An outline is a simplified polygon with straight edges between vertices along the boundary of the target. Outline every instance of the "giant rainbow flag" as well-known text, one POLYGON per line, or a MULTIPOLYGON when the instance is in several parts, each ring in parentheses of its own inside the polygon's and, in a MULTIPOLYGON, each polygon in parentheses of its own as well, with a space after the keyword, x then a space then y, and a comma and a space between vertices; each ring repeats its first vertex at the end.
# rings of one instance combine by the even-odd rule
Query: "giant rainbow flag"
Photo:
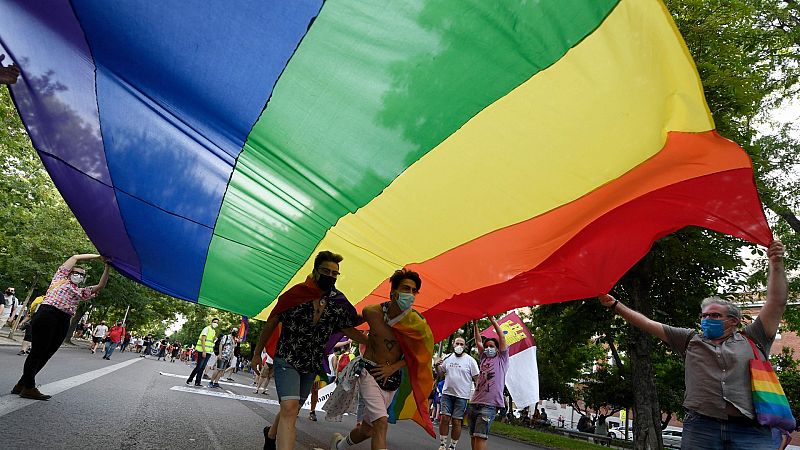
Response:
POLYGON ((175 297, 264 319, 282 291, 306 278, 318 250, 329 249, 344 255, 338 287, 360 306, 386 300, 389 274, 403 265, 420 272, 425 282, 416 304, 440 339, 468 320, 520 306, 584 298, 605 292, 662 236, 687 225, 698 225, 766 245, 771 240, 745 152, 716 133, 693 62, 664 5, 658 0, 442 0, 436 1, 284 0, 106 2, 99 0, 11 0, 0 3, 0 49, 22 68, 22 79, 11 88, 15 103, 46 169, 98 250, 128 277, 175 297))

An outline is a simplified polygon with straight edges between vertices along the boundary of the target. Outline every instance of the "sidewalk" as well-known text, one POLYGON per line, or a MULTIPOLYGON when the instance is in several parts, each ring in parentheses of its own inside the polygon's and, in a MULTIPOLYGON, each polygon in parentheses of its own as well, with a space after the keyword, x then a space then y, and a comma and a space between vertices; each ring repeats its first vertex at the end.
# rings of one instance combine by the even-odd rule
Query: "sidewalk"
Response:
MULTIPOLYGON (((0 346, 8 346, 19 347, 23 341, 24 332, 19 330, 16 331, 13 336, 14 339, 9 339, 8 335, 11 330, 9 327, 0 328, 0 346)), ((91 340, 77 339, 73 338, 72 341, 75 345, 72 346, 80 346, 87 347, 91 346, 91 340)), ((67 344, 68 345, 62 345, 62 347, 66 346, 69 347, 71 346, 67 344)))

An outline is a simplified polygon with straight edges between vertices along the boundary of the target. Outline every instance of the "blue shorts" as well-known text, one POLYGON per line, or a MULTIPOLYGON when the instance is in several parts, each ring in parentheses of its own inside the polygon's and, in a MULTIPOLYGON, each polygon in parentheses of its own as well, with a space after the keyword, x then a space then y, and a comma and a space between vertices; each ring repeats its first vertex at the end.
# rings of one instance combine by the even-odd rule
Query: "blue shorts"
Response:
POLYGON ((466 409, 467 403, 467 399, 461 398, 447 394, 443 394, 441 397, 441 414, 457 419, 463 419, 466 409))
POLYGON ((298 400, 302 405, 308 397, 311 391, 316 375, 317 374, 311 372, 307 373, 299 372, 290 364, 282 358, 276 357, 273 364, 275 384, 279 402, 285 400, 298 400))
POLYGON ((489 432, 491 423, 496 415, 498 408, 493 406, 478 404, 470 404, 468 412, 469 429, 470 435, 476 437, 484 439, 488 439, 489 432))

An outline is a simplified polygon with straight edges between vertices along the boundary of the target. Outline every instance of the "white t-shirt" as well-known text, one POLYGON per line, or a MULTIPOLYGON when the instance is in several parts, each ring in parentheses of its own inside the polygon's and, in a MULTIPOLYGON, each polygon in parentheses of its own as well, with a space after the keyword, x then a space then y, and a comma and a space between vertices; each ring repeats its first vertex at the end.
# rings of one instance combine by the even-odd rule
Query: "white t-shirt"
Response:
POLYGON ((106 334, 108 329, 107 326, 103 325, 97 325, 92 336, 97 337, 103 338, 106 334))
POLYGON ((0 317, 10 317, 12 310, 19 305, 18 300, 14 295, 10 295, 3 294, 3 300, 4 308, 1 314, 0 312, 0 317))
POLYGON ((443 393, 460 398, 469 399, 473 385, 473 377, 479 374, 479 367, 475 359, 465 352, 461 357, 451 354, 445 357, 442 364, 443 369, 446 371, 443 393))

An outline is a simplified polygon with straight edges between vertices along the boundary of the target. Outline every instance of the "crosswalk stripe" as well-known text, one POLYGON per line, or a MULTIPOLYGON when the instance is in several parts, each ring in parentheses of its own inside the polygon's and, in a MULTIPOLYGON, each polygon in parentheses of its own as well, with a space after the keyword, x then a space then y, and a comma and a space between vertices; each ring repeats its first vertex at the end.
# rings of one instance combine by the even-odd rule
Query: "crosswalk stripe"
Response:
POLYGON ((236 394, 229 391, 223 391, 213 390, 195 387, 183 386, 173 386, 170 390, 175 391, 184 392, 202 395, 233 399, 243 401, 247 401, 275 405, 279 405, 279 402, 275 400, 236 394))
MULTIPOLYGON (((219 384, 239 387, 252 389, 254 386, 250 386, 238 383, 233 382, 219 381, 219 384)), ((186 379, 189 377, 186 375, 175 374, 163 372, 159 372, 160 375, 165 376, 179 378, 186 379)))

